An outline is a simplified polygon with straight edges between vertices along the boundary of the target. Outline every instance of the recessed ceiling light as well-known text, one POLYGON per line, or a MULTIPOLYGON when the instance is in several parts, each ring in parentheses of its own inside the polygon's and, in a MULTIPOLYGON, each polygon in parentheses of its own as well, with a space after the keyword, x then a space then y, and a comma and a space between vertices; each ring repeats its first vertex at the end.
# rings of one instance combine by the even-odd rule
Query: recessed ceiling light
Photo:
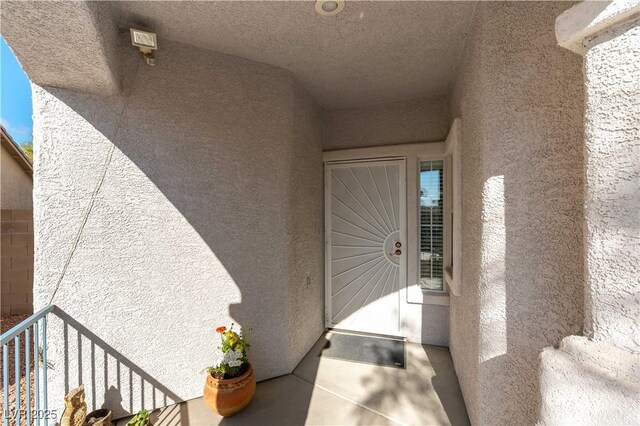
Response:
POLYGON ((317 13, 323 16, 334 16, 340 13, 344 8, 345 4, 345 0, 317 0, 315 4, 315 8, 317 13))
POLYGON ((334 1, 327 1, 323 3, 322 4, 322 8, 325 12, 330 13, 334 11, 338 8, 338 3, 334 1))

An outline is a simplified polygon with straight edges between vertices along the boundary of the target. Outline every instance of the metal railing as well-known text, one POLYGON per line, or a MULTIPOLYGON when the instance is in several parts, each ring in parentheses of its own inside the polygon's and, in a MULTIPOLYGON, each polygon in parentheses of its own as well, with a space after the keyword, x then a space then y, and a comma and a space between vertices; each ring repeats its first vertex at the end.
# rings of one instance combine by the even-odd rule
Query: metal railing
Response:
POLYGON ((49 305, 32 315, 0 336, 0 342, 3 352, 3 426, 13 424, 20 426, 23 419, 27 425, 40 425, 42 419, 47 426, 48 422, 47 379, 47 315, 54 310, 54 305, 49 305), (9 369, 11 348, 14 353, 14 367, 15 371, 13 384, 14 392, 13 405, 10 405, 10 384, 9 369), (20 378, 23 370, 25 371, 25 388, 24 407, 22 403, 20 378), (21 347, 24 347, 24 361, 21 365, 21 347), (31 367, 33 366, 33 383, 31 377, 31 367), (42 378, 39 374, 42 369, 42 378))

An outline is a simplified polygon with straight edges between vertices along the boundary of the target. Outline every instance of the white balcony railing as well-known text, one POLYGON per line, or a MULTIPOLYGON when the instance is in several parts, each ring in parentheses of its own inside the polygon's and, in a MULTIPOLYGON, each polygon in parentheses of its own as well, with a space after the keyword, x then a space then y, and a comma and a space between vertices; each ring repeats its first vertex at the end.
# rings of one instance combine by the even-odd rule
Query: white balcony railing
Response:
POLYGON ((27 426, 34 425, 48 424, 47 380, 47 315, 54 310, 55 305, 50 305, 35 313, 0 336, 0 342, 3 352, 3 426, 13 425, 20 426, 23 420, 27 426), (10 351, 13 351, 13 357, 14 365, 13 398, 10 397, 10 351), (25 394, 23 399, 21 393, 21 377, 24 370, 25 394), (24 348, 24 357, 20 355, 24 348))

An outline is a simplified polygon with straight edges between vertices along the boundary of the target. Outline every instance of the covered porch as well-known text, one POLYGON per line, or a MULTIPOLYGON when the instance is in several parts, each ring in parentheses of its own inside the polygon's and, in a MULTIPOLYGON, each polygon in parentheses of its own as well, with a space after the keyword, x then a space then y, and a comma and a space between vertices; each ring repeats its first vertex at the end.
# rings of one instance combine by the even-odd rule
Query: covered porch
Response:
MULTIPOLYGON (((256 394, 252 402, 245 410, 230 418, 223 418, 213 413, 201 398, 175 404, 154 411, 151 418, 154 425, 259 425, 394 425, 405 424, 428 425, 470 425, 448 348, 406 342, 406 364, 404 368, 397 368, 331 358, 321 356, 332 335, 331 331, 320 338, 292 373, 267 380, 258 383, 256 394)), ((125 426, 128 417, 117 422, 117 426, 125 426)))
POLYGON ((35 373, 43 370, 52 424, 60 419, 68 391, 85 384, 88 409, 110 409, 117 420, 149 408, 160 424, 262 423, 429 424, 516 424, 561 423, 567 417, 634 423, 640 413, 637 371, 640 336, 640 246, 638 125, 640 90, 640 4, 636 1, 588 2, 321 1, 122 2, 118 1, 2 2, 2 34, 31 80, 34 121, 34 306, 44 322, 8 334, 2 345, 34 339, 35 373), (216 326, 232 324, 252 331, 249 357, 259 384, 255 401, 235 418, 221 419, 208 412, 201 400, 204 376, 217 343, 216 326), (406 342, 407 369, 367 365, 320 356, 328 330, 380 334, 406 342), (590 383, 609 376, 605 386, 563 387, 567 383, 590 383), (135 32, 147 34, 149 45, 136 42, 135 32), (318 10, 326 2, 336 13, 318 10))

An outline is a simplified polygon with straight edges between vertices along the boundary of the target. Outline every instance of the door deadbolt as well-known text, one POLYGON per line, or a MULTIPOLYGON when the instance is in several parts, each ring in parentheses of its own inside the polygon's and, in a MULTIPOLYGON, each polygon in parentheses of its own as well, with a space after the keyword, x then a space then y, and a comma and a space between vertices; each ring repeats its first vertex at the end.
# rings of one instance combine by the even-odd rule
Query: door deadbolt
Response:
POLYGON ((397 241, 399 242, 395 242, 395 246, 396 248, 400 248, 402 246, 401 242, 397 241))

